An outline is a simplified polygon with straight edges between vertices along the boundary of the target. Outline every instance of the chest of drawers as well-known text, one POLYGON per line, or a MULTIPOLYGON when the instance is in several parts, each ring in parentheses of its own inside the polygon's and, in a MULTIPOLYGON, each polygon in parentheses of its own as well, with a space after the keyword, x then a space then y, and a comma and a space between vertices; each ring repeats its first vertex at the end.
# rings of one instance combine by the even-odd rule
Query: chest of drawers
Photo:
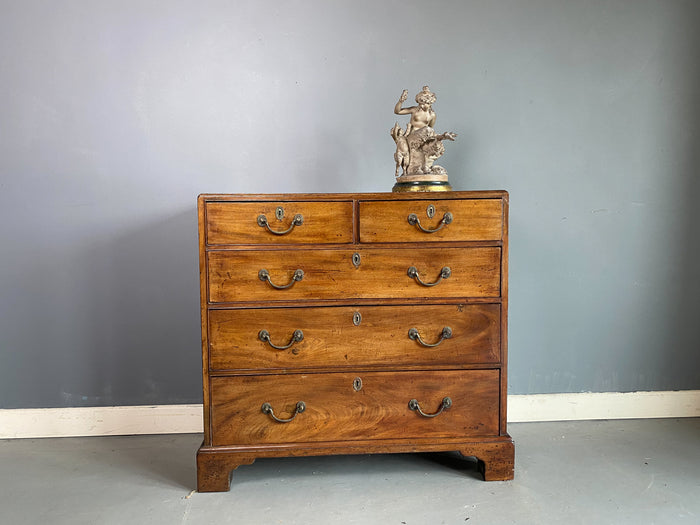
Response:
POLYGON ((204 418, 204 441, 197 454, 198 491, 228 491, 231 471, 260 457, 443 451, 456 451, 476 458, 486 481, 513 478, 514 445, 506 430, 508 195, 502 191, 479 192, 342 194, 202 195, 198 199, 204 418))

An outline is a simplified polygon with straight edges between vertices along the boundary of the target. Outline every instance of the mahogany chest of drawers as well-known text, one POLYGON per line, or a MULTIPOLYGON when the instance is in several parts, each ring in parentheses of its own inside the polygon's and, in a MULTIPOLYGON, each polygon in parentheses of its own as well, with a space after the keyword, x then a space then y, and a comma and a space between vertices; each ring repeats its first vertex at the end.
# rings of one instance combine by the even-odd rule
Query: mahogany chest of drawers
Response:
POLYGON ((204 195, 198 198, 204 418, 204 441, 197 454, 198 491, 228 491, 231 471, 260 457, 440 451, 456 451, 477 458, 486 481, 513 478, 514 445, 506 430, 508 195, 505 191, 476 192, 344 194, 204 195))

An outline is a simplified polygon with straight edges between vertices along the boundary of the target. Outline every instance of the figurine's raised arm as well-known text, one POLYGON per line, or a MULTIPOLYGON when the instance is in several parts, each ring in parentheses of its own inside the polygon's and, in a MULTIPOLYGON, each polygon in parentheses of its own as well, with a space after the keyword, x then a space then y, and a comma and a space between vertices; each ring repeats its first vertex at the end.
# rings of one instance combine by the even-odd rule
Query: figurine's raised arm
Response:
POLYGON ((408 91, 404 89, 396 105, 394 110, 395 114, 412 114, 415 107, 407 108, 402 108, 402 104, 407 100, 408 96, 408 91))
POLYGON ((417 95, 415 99, 418 105, 405 108, 402 108, 402 104, 407 98, 408 94, 407 90, 403 90, 394 110, 396 114, 405 115, 410 113, 411 117, 406 133, 407 136, 415 130, 428 126, 432 128, 435 124, 436 116, 431 106, 435 101, 435 94, 431 92, 428 86, 424 86, 421 92, 417 95))

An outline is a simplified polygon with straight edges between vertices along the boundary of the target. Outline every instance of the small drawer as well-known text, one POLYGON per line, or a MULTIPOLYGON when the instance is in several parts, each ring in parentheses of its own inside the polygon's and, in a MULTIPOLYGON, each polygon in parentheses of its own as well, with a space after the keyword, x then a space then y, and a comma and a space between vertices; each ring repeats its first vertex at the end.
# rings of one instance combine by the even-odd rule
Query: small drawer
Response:
POLYGON ((495 304, 454 305, 381 306, 239 309, 211 310, 209 316, 210 370, 260 370, 416 366, 479 364, 497 363, 500 358, 500 304, 495 304))
POLYGON ((480 370, 298 374, 211 378, 211 416, 214 446, 303 443, 366 439, 454 438, 496 436, 499 431, 499 369, 480 370))
POLYGON ((353 236, 353 213, 351 201, 335 201, 331 202, 311 201, 262 202, 207 202, 206 207, 206 242, 210 245, 273 244, 342 243, 351 243, 353 236))
POLYGON ((359 240, 364 243, 460 241, 500 241, 503 237, 503 204, 501 199, 464 199, 460 200, 407 200, 385 201, 360 201, 359 206, 359 240))
POLYGON ((214 303, 253 301, 286 301, 366 298, 370 299, 389 298, 500 297, 500 283, 501 247, 451 248, 371 248, 363 249, 269 250, 220 250, 208 252, 208 268, 209 302, 214 303))

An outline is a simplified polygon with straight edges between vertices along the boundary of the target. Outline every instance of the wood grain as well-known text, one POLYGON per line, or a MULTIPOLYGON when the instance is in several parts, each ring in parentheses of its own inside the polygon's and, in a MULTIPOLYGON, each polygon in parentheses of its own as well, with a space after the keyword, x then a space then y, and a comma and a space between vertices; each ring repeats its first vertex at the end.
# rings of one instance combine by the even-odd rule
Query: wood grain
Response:
POLYGON ((213 436, 213 445, 296 443, 364 438, 370 436, 374 439, 433 437, 498 436, 499 371, 495 370, 443 371, 427 370, 419 372, 399 372, 299 374, 234 377, 213 377, 211 381, 213 436), (306 410, 289 423, 279 423, 261 411, 262 404, 269 401, 279 419, 292 417, 298 400, 306 403, 306 410), (427 418, 408 408, 410 399, 417 399, 425 413, 437 412, 445 395, 452 399, 453 405, 437 417, 427 418), (363 386, 356 392, 352 385, 356 377, 361 377, 363 386))
MULTIPOLYGON (((205 227, 206 218, 205 220, 206 203, 204 198, 200 196, 197 203, 198 215, 199 262, 200 302, 201 344, 202 356, 201 363, 203 379, 208 377, 209 348, 208 337, 208 310, 207 306, 208 284, 208 278, 207 257, 205 243, 206 234, 205 227)), ((211 445, 210 418, 210 411, 205 408, 203 412, 204 446, 211 445)), ((210 406, 209 390, 209 383, 207 379, 203 383, 203 406, 206 407, 210 406)))
POLYGON ((206 219, 207 244, 212 245, 241 244, 267 244, 344 243, 352 242, 352 201, 343 202, 301 201, 277 201, 275 202, 211 202, 207 204, 206 219), (303 217, 303 223, 295 227, 286 235, 275 235, 257 224, 257 217, 262 214, 266 216, 270 227, 276 231, 284 231, 289 228, 295 215, 300 213, 303 217), (279 205, 286 211, 282 220, 276 218, 275 211, 279 205))
POLYGON ((338 250, 329 249, 282 251, 273 250, 211 251, 208 255, 209 302, 216 303, 256 300, 263 301, 282 301, 312 299, 390 298, 419 297, 427 298, 450 297, 500 297, 501 247, 467 248, 427 248, 414 246, 395 249, 369 248, 338 250), (291 282, 296 269, 303 269, 304 277, 288 289, 278 290, 258 278, 259 269, 267 269, 274 284, 285 285, 291 282), (432 283, 438 280, 442 267, 451 268, 451 276, 435 286, 423 286, 406 274, 410 266, 416 267, 419 276, 424 282, 432 283), (357 268, 351 263, 354 252, 360 254, 361 264, 357 268))
MULTIPOLYGON (((502 369, 501 380, 500 426, 502 435, 507 435, 507 400, 508 378, 508 299, 509 295, 508 290, 509 232, 509 196, 506 192, 503 196, 503 215, 504 219, 503 230, 503 238, 501 264, 501 295, 502 299, 501 318, 501 355, 500 360, 502 369)), ((509 456, 513 457, 514 452, 511 452, 509 456)), ((512 479, 512 474, 510 478, 503 479, 512 479)))
POLYGON ((503 210, 501 199, 461 199, 459 200, 434 200, 396 201, 388 200, 359 202, 359 223, 360 243, 396 242, 421 242, 502 240, 503 210), (416 214, 424 229, 434 229, 438 227, 442 218, 448 212, 452 214, 453 220, 434 233, 425 233, 415 225, 411 225, 407 219, 410 213, 416 214), (429 205, 434 205, 435 217, 429 218, 426 213, 429 205))
POLYGON ((498 362, 500 354, 500 305, 496 304, 452 305, 377 306, 309 308, 228 309, 211 311, 210 316, 210 370, 258 369, 265 370, 347 367, 384 367, 434 365, 460 365, 498 362), (283 346, 289 343, 295 330, 302 330, 304 339, 285 350, 277 350, 258 338, 259 330, 268 330, 275 345, 283 346), (444 340, 436 347, 426 347, 408 337, 408 331, 415 327, 425 342, 435 344, 440 338, 444 326, 451 329, 452 337, 444 340), (355 313, 362 316, 358 326, 352 321, 355 313))

